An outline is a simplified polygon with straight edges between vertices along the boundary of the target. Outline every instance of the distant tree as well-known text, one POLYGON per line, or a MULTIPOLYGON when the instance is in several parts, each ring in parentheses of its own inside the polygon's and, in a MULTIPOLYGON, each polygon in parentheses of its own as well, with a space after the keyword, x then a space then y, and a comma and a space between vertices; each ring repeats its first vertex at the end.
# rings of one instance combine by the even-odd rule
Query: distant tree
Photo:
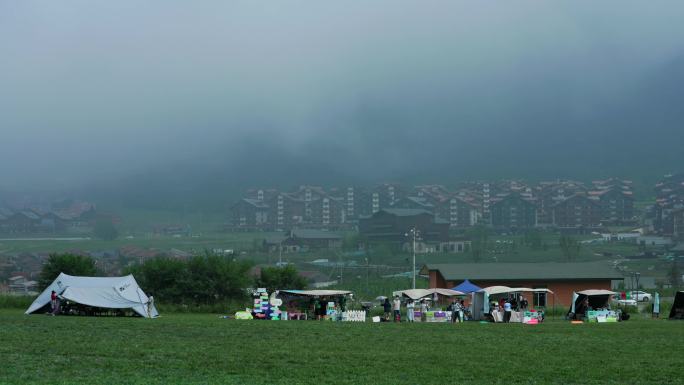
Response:
POLYGON ((127 267, 123 272, 124 275, 132 274, 140 286, 143 287, 148 295, 153 295, 158 301, 175 302, 181 302, 186 293, 181 286, 187 277, 186 268, 186 263, 181 260, 165 257, 159 257, 147 260, 142 264, 137 264, 127 267))
POLYGON ((581 243, 575 239, 569 236, 563 235, 559 239, 559 246, 563 255, 568 262, 573 261, 576 259, 580 252, 581 247, 581 243))
POLYGON ((51 284, 60 273, 64 273, 69 275, 82 276, 96 276, 98 272, 95 265, 95 261, 91 257, 71 254, 51 254, 42 269, 40 276, 40 284, 42 288, 44 288, 51 284))
POLYGON ((307 280, 299 274, 293 266, 289 265, 284 267, 265 267, 261 269, 261 272, 255 283, 257 287, 265 288, 270 292, 279 289, 305 289, 307 285, 307 280))
POLYGON ((668 280, 673 289, 676 291, 679 287, 682 281, 682 276, 680 271, 676 260, 673 260, 670 268, 668 272, 668 280))
POLYGON ((471 242, 471 246, 470 248, 474 262, 480 262, 486 251, 488 243, 489 230, 484 226, 480 225, 472 228, 466 233, 471 242))
POLYGON ((93 229, 93 235, 100 239, 109 241, 114 240, 118 237, 118 231, 112 222, 111 218, 105 217, 98 217, 96 220, 95 225, 93 229))
POLYGON ((235 299, 244 299, 246 295, 245 289, 250 287, 252 283, 248 274, 251 264, 244 261, 236 261, 229 257, 205 253, 205 255, 195 256, 186 261, 172 258, 162 257, 151 259, 142 264, 134 265, 125 269, 124 274, 133 274, 140 285, 148 292, 161 302, 191 304, 210 304, 235 299))

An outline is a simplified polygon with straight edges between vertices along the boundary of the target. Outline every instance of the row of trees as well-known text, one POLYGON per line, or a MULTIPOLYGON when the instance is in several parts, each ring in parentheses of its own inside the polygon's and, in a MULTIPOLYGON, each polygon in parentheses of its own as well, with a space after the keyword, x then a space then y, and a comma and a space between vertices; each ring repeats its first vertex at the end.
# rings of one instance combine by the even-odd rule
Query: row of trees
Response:
MULTIPOLYGON (((307 283, 306 279, 300 275, 293 266, 282 267, 264 267, 256 277, 250 274, 252 263, 247 261, 237 261, 227 257, 207 253, 184 260, 162 257, 156 258, 125 268, 123 275, 133 274, 138 283, 148 295, 153 295, 158 302, 193 305, 207 305, 245 299, 247 295, 246 289, 253 287, 265 287, 270 291, 277 289, 305 289, 307 283)), ((91 257, 69 254, 52 254, 42 269, 40 283, 44 289, 62 272, 70 275, 83 276, 96 276, 103 275, 97 270, 95 262, 91 257)))

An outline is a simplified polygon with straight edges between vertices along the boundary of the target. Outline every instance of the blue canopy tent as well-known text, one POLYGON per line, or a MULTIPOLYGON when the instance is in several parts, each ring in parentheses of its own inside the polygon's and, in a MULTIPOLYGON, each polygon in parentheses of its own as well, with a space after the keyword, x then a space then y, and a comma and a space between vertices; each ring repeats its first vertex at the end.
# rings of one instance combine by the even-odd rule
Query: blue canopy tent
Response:
POLYGON ((475 285, 468 280, 467 279, 457 286, 451 289, 452 290, 459 291, 466 294, 479 291, 483 288, 481 288, 475 285))

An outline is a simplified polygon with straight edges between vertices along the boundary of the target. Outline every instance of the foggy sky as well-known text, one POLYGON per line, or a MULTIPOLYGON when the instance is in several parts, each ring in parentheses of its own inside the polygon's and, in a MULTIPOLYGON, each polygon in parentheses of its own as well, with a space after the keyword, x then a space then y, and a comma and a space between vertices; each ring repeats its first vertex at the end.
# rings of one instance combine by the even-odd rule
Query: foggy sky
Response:
POLYGON ((0 1, 0 188, 41 188, 150 182, 150 175, 164 175, 160 180, 179 185, 206 180, 263 185, 300 181, 314 183, 335 178, 357 180, 404 178, 435 181, 482 176, 513 177, 574 177, 651 172, 658 174, 682 169, 684 134, 682 104, 684 77, 684 3, 680 1, 402 1, 392 0, 337 2, 314 1, 0 1))

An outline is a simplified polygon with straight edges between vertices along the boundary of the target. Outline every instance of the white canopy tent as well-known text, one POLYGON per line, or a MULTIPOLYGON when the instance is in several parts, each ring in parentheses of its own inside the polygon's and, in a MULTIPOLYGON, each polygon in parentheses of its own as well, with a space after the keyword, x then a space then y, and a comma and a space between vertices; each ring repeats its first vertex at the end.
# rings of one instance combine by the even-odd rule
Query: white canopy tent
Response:
MULTIPOLYGON (((513 288, 505 286, 492 286, 481 289, 480 291, 471 293, 471 297, 473 320, 479 320, 484 319, 485 314, 489 313, 489 308, 490 296, 494 296, 501 297, 502 295, 507 296, 513 293, 523 293, 525 292, 554 294, 554 292, 546 288, 537 288, 537 289, 521 287, 517 287, 513 288)), ((555 306, 555 299, 554 301, 554 308, 555 306)))
POLYGON ((573 294, 571 307, 568 312, 568 315, 577 320, 577 313, 585 314, 587 310, 586 306, 580 306, 587 299, 588 305, 595 309, 608 306, 613 295, 618 293, 609 290, 601 289, 589 289, 587 290, 575 292, 573 294))
POLYGON ((84 305, 103 308, 124 309, 131 309, 144 318, 154 318, 159 315, 154 303, 141 289, 132 275, 121 277, 88 277, 72 276, 62 273, 36 298, 25 313, 30 314, 43 308, 51 302, 51 292, 55 291, 58 295, 66 300, 84 305))
POLYGON ((278 290, 279 293, 302 296, 309 296, 313 297, 318 296, 342 296, 352 294, 352 291, 340 290, 278 290))
POLYGON ((427 297, 431 297, 435 294, 449 297, 465 295, 463 292, 457 291, 449 289, 441 288, 434 288, 432 289, 411 289, 393 292, 393 296, 404 296, 416 300, 427 297))

